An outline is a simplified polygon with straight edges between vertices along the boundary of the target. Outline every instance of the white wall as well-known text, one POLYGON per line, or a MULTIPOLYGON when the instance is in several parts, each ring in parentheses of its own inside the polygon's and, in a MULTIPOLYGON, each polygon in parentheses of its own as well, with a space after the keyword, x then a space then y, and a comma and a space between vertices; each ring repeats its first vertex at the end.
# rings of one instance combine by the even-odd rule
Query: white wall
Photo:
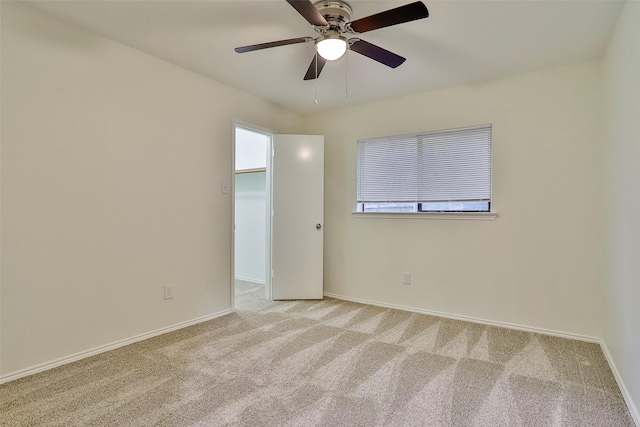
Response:
POLYGON ((266 172, 252 172, 254 173, 236 174, 235 184, 235 275, 237 279, 253 281, 259 283, 265 283, 266 261, 266 172))
POLYGON ((637 424, 640 424, 640 333, 640 218, 640 103, 640 3, 636 1, 627 1, 610 42, 604 60, 604 122, 607 170, 604 205, 607 213, 605 220, 606 240, 605 315, 604 341, 632 400, 637 424))
POLYGON ((300 117, 251 96, 44 15, 28 6, 2 1, 1 49, 2 181, 1 374, 4 378, 15 372, 150 331, 229 309, 231 276, 231 194, 221 194, 220 181, 232 179, 232 140, 234 119, 283 132, 298 132, 300 117), (174 284, 175 299, 163 301, 163 285, 174 284))
POLYGON ((305 132, 325 134, 325 189, 325 291, 350 297, 595 337, 601 336, 602 312, 602 193, 601 62, 593 61, 520 76, 305 116, 305 132), (500 217, 494 221, 406 219, 374 219, 354 217, 356 194, 356 139, 477 125, 493 122, 493 204, 500 217), (412 286, 401 285, 401 272, 411 272, 412 286))

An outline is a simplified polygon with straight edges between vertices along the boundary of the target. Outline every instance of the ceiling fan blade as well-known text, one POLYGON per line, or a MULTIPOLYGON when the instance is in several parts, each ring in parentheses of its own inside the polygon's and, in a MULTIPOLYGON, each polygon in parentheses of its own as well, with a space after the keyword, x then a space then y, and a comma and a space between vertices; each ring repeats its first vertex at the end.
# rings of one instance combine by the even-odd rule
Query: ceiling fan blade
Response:
POLYGON ((323 68, 327 61, 316 53, 305 75, 304 80, 312 80, 319 76, 323 68), (317 71, 316 68, 316 60, 317 62, 317 71))
POLYGON ((426 18, 430 15, 423 2, 419 1, 389 10, 353 21, 348 26, 357 33, 361 33, 411 21, 426 18))
POLYGON ((320 26, 328 26, 329 24, 323 16, 309 0, 285 0, 297 10, 299 14, 303 16, 311 25, 320 26))
POLYGON ((357 40, 351 44, 350 49, 356 52, 368 57, 392 68, 395 68, 405 62, 406 58, 400 56, 396 54, 377 46, 363 40, 357 40))
POLYGON ((309 37, 303 37, 299 38, 289 39, 271 42, 252 45, 234 48, 237 53, 243 53, 269 48, 287 45, 294 44, 302 43, 314 40, 309 37))

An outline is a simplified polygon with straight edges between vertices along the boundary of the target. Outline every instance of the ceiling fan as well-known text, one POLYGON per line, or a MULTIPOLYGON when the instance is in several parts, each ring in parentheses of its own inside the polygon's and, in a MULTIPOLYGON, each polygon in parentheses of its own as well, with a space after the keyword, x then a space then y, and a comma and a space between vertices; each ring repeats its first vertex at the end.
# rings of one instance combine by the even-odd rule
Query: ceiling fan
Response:
POLYGON ((379 62, 394 69, 405 62, 406 58, 358 38, 350 36, 382 28, 428 17, 429 13, 425 5, 420 1, 395 8, 369 16, 351 21, 352 8, 347 2, 340 0, 322 0, 312 3, 308 0, 285 0, 292 6, 305 18, 320 35, 316 38, 304 37, 283 40, 240 47, 235 48, 236 53, 244 53, 269 48, 293 44, 314 42, 316 53, 303 80, 317 79, 327 61, 339 59, 349 49, 379 62))

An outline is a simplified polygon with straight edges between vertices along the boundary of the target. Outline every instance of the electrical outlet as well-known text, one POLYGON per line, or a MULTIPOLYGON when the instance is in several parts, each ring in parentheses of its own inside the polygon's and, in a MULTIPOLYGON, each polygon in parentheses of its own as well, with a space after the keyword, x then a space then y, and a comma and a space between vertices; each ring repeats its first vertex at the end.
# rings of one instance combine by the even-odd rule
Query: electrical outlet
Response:
POLYGON ((168 285, 164 286, 164 300, 173 299, 173 289, 172 285, 168 285))
POLYGON ((403 279, 402 283, 405 285, 410 285, 411 283, 411 274, 406 272, 401 275, 403 275, 403 279))

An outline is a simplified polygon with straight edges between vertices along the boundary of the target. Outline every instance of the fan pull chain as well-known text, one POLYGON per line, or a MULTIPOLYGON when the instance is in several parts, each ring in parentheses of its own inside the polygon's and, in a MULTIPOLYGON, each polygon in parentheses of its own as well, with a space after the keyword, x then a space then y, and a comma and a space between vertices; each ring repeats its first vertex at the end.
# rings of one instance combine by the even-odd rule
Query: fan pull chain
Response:
POLYGON ((348 48, 345 54, 345 98, 348 98, 348 62, 349 50, 348 48))
POLYGON ((315 59, 315 83, 314 81, 315 87, 315 104, 318 105, 318 55, 316 52, 315 59))

